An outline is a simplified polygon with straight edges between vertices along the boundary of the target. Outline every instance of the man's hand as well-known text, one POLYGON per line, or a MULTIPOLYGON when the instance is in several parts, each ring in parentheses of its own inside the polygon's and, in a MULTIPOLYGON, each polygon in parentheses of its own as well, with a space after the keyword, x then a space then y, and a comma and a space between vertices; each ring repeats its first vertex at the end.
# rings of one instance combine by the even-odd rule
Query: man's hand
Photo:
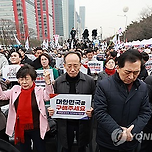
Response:
POLYGON ((86 115, 89 117, 92 117, 93 108, 91 107, 90 109, 86 111, 86 115))
POLYGON ((134 127, 134 125, 132 125, 128 128, 124 127, 120 127, 124 130, 123 131, 120 137, 122 139, 126 139, 126 141, 132 141, 133 140, 133 136, 131 132, 134 127))
POLYGON ((53 116, 54 112, 55 112, 54 109, 53 109, 50 107, 47 108, 49 115, 49 116, 53 116))
POLYGON ((133 140, 133 136, 131 132, 134 127, 134 125, 132 125, 128 128, 127 129, 126 131, 127 135, 127 141, 132 141, 133 140))

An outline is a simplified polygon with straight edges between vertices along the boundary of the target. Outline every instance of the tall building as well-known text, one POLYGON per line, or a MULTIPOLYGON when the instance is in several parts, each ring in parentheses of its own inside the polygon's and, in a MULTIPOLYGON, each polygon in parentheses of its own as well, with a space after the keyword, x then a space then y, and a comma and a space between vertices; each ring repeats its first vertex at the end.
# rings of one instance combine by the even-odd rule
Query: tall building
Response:
POLYGON ((1 26, 0 31, 4 38, 5 35, 10 36, 11 40, 14 34, 17 35, 18 39, 20 40, 24 40, 29 36, 33 37, 31 38, 36 38, 36 26, 35 13, 35 9, 34 0, 6 0, 4 1, 0 1, 0 24, 1 22, 0 28, 1 26), (6 32, 10 31, 9 32, 9 33, 6 32))
MULTIPOLYGON (((30 36, 30 38, 37 38, 36 23, 35 13, 35 9, 34 0, 27 0, 25 1, 25 5, 24 7, 26 8, 22 9, 25 11, 22 13, 27 15, 27 20, 26 22, 24 21, 27 26, 23 26, 26 27, 28 29, 27 32, 27 36, 30 36)), ((25 15, 24 16, 25 18, 25 15)))
POLYGON ((5 0, 5 3, 4 1, 0 1, 0 36, 1 40, 3 40, 1 43, 5 43, 3 42, 5 38, 6 39, 10 38, 8 36, 8 33, 10 36, 11 34, 10 39, 13 34, 14 33, 16 32, 16 28, 14 19, 14 15, 12 1, 8 0, 5 0))
POLYGON ((81 22, 80 17, 76 11, 75 20, 75 26, 76 32, 76 36, 79 40, 82 36, 81 31, 81 22))
POLYGON ((79 14, 81 21, 81 27, 84 32, 85 26, 85 6, 80 6, 79 9, 79 14))
POLYGON ((69 4, 69 34, 70 36, 70 32, 74 26, 75 29, 75 0, 68 0, 69 4))
POLYGON ((56 0, 49 0, 48 7, 49 7, 48 11, 49 9, 49 17, 50 31, 50 38, 53 39, 53 35, 55 34, 55 15, 54 8, 55 10, 54 5, 54 1, 56 0))
POLYGON ((17 35, 19 39, 24 40, 28 37, 31 36, 32 38, 35 37, 36 39, 36 26, 35 13, 35 9, 34 0, 27 0, 29 1, 21 0, 12 0, 14 15, 15 22, 16 26, 17 35))
POLYGON ((63 14, 62 7, 63 9, 62 4, 62 0, 54 0, 54 6, 55 20, 55 34, 62 36, 64 36, 63 27, 63 14))
POLYGON ((64 39, 68 39, 69 37, 69 25, 68 27, 69 23, 69 12, 68 14, 69 10, 68 12, 69 8, 68 6, 69 6, 68 0, 63 0, 63 27, 64 35, 64 39))
POLYGON ((39 40, 50 40, 50 28, 51 18, 50 20, 51 16, 49 16, 53 14, 52 13, 50 10, 53 10, 50 8, 52 3, 51 2, 50 0, 35 0, 35 7, 36 17, 37 33, 37 37, 41 39, 39 40), (50 7, 49 5, 50 3, 50 7))

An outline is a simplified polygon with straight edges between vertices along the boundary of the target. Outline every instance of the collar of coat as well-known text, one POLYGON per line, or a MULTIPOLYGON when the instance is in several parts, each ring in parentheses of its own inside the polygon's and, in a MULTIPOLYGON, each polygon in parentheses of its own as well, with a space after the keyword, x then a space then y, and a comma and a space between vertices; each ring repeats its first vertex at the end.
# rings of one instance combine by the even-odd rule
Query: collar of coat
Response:
MULTIPOLYGON (((81 80, 85 81, 86 79, 83 73, 80 71, 80 76, 79 80, 81 80)), ((66 76, 66 72, 64 75, 63 73, 62 81, 60 82, 66 82, 67 81, 66 76)))
MULTIPOLYGON (((124 85, 124 83, 120 78, 118 72, 117 74, 117 70, 116 73, 113 75, 114 79, 119 83, 117 84, 124 85)), ((133 83, 133 85, 134 85, 138 88, 140 85, 140 79, 137 78, 133 83)))

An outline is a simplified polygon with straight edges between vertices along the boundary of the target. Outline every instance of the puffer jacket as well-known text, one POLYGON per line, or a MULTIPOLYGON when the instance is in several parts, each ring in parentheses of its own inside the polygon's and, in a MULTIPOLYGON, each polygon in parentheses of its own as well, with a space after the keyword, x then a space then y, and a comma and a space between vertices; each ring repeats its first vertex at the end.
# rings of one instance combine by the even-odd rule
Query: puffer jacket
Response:
POLYGON ((151 113, 149 105, 149 99, 146 84, 138 79, 134 82, 130 91, 129 93, 127 87, 119 77, 118 73, 115 73, 114 75, 103 80, 99 82, 96 91, 94 98, 95 106, 95 115, 97 119, 97 143, 102 146, 110 149, 121 150, 130 150, 134 149, 138 142, 138 141, 134 139, 133 141, 129 142, 125 142, 121 145, 115 146, 113 141, 112 140, 112 134, 115 129, 121 130, 121 126, 123 127, 127 127, 127 128, 133 124, 135 126, 134 127, 131 132, 134 135, 140 133, 143 129, 144 127, 147 123, 151 115, 151 113))

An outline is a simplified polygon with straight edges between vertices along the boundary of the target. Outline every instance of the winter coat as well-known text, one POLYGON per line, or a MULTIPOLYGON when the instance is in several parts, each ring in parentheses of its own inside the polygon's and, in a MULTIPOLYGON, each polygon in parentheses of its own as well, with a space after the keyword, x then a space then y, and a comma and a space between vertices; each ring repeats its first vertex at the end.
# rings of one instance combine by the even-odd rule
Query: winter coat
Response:
MULTIPOLYGON (((50 99, 49 95, 52 93, 54 93, 52 85, 46 85, 46 87, 44 88, 35 86, 35 94, 38 107, 38 108, 40 112, 40 131, 41 138, 44 139, 45 133, 49 130, 49 126, 48 124, 46 112, 45 108, 44 101, 48 101, 50 99)), ((14 129, 16 118, 16 112, 15 108, 14 103, 19 96, 21 92, 21 86, 17 85, 16 85, 11 88, 11 89, 6 91, 2 91, 1 86, 0 89, 0 100, 6 100, 10 99, 9 106, 8 119, 7 117, 6 133, 7 135, 12 136, 14 129)))
POLYGON ((97 139, 96 139, 98 144, 104 147, 115 150, 131 150, 135 148, 138 142, 134 137, 134 140, 129 142, 125 142, 122 144, 115 146, 113 141, 112 140, 112 133, 117 129, 122 131, 121 127, 127 127, 127 128, 133 124, 135 126, 134 127, 131 132, 134 136, 135 135, 141 132, 148 121, 151 115, 151 113, 149 105, 149 100, 147 88, 146 84, 138 79, 134 82, 130 91, 129 93, 127 87, 119 77, 118 73, 116 73, 110 77, 99 82, 96 91, 94 98, 95 106, 95 117, 96 115, 98 125, 97 126, 97 139))
POLYGON ((33 61, 30 59, 25 55, 25 57, 21 60, 21 64, 25 64, 26 63, 31 65, 32 67, 33 65, 33 61))
MULTIPOLYGON (((149 97, 150 107, 152 111, 152 75, 148 75, 150 76, 147 76, 144 82, 147 84, 149 97)), ((145 127, 145 131, 148 127, 148 132, 151 133, 152 133, 152 115, 151 117, 146 126, 145 127)))
MULTIPOLYGON (((80 72, 80 77, 76 85, 76 94, 88 94, 93 95, 95 90, 95 84, 93 78, 80 72)), ((91 141, 92 137, 92 119, 88 119, 90 120, 79 120, 79 136, 78 134, 79 141, 80 141, 78 146, 85 146, 91 141)), ((67 119, 58 119, 58 133, 59 139, 58 137, 60 144, 61 142, 62 147, 68 148, 67 137, 67 119)), ((66 79, 66 73, 56 79, 54 86, 55 93, 62 94, 69 94, 70 85, 69 84, 66 79)))
POLYGON ((101 72, 98 74, 97 84, 100 80, 101 80, 108 77, 108 75, 105 71, 105 70, 101 72))

